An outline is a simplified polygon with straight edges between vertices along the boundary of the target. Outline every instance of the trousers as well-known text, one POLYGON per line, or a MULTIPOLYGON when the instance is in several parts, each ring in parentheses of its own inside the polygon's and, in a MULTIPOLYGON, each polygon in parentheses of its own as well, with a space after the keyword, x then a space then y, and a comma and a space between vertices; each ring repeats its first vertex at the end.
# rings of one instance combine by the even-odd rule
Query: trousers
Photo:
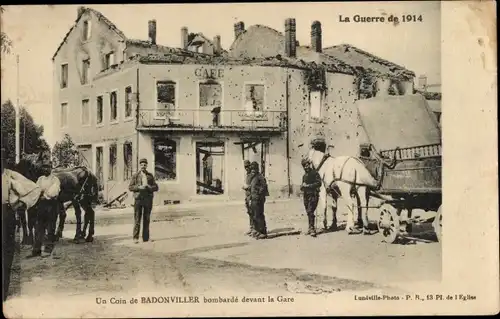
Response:
POLYGON ((253 217, 255 230, 259 233, 262 234, 267 235, 267 227, 264 213, 265 203, 265 196, 264 198, 260 198, 255 200, 253 198, 250 203, 250 204, 253 217))
POLYGON ((315 192, 310 192, 312 193, 304 193, 303 199, 304 205, 308 218, 309 228, 315 228, 315 211, 317 207, 319 199, 319 194, 315 192))
POLYGON ((141 219, 143 224, 142 233, 142 237, 143 241, 148 241, 150 236, 150 228, 149 230, 150 223, 150 219, 152 208, 152 199, 136 199, 134 203, 134 218, 133 239, 139 239, 141 219))
POLYGON ((250 230, 255 230, 254 220, 252 212, 252 209, 250 205, 250 201, 249 199, 245 199, 245 205, 246 211, 247 213, 249 218, 249 222, 250 230))
POLYGON ((48 241, 44 249, 48 252, 52 252, 55 244, 55 224, 54 220, 56 219, 59 207, 59 202, 56 200, 41 199, 37 204, 37 212, 35 228, 35 238, 33 248, 33 253, 40 253, 44 239, 46 230, 48 237, 48 241))

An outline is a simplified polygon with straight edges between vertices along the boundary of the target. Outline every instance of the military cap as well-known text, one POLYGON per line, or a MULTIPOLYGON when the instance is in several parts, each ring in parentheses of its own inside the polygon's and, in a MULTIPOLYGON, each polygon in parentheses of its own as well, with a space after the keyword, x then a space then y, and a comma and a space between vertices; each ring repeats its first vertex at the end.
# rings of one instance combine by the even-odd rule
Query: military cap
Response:
POLYGON ((251 164, 249 160, 245 160, 244 163, 244 167, 250 167, 251 164))
POLYGON ((257 169, 258 171, 259 167, 258 163, 254 161, 254 162, 251 163, 250 166, 251 169, 257 169))
POLYGON ((139 164, 145 163, 148 164, 148 162, 146 158, 142 158, 141 160, 140 158, 139 164))

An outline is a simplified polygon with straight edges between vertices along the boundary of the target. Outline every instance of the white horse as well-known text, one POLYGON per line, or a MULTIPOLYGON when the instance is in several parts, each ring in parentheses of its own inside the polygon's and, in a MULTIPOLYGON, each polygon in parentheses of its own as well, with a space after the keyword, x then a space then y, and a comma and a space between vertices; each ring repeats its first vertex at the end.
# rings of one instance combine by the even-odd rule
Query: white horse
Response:
POLYGON ((320 151, 313 148, 308 153, 307 158, 312 164, 313 168, 317 170, 323 182, 320 191, 318 206, 316 211, 323 216, 323 225, 325 229, 335 230, 337 226, 336 216, 338 199, 342 197, 346 204, 348 209, 348 214, 346 230, 349 234, 360 233, 355 230, 354 223, 358 216, 360 206, 363 225, 363 232, 369 235, 368 222, 368 205, 371 191, 377 188, 378 184, 377 180, 372 176, 362 161, 355 157, 349 156, 344 156, 332 157, 320 151), (328 193, 334 201, 333 216, 333 223, 329 228, 327 224, 327 199, 328 193))

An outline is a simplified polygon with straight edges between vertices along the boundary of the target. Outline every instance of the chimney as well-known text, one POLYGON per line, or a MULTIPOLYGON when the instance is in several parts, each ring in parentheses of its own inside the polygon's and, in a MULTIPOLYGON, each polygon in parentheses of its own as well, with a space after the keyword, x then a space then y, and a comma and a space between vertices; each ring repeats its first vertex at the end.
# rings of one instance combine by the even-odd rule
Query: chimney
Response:
POLYGON ((81 15, 85 12, 85 7, 81 6, 79 6, 77 10, 77 19, 79 19, 81 15))
POLYGON ((148 22, 148 38, 150 43, 155 44, 156 44, 156 20, 151 20, 149 21, 148 22))
POLYGON ((182 27, 181 30, 181 46, 183 49, 187 49, 188 45, 188 28, 186 27, 182 27))
POLYGON ((322 51, 322 34, 321 23, 318 21, 314 21, 311 26, 311 48, 316 52, 321 53, 322 51))
POLYGON ((427 76, 425 75, 420 75, 418 79, 418 88, 422 90, 426 91, 427 85, 427 76))
POLYGON ((220 54, 222 50, 221 45, 221 39, 220 35, 216 35, 213 40, 214 46, 214 54, 220 54))
POLYGON ((243 33, 245 31, 245 27, 244 22, 240 21, 235 24, 234 23, 234 27, 235 39, 239 37, 239 35, 243 33))
POLYGON ((290 57, 296 57, 296 26, 295 19, 293 18, 289 18, 285 20, 285 56, 290 57))

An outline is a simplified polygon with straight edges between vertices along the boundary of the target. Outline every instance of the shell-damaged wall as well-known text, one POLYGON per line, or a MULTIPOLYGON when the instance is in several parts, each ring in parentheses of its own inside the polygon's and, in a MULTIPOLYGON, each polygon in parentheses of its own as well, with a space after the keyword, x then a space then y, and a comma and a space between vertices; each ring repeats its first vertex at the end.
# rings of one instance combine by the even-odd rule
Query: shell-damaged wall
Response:
POLYGON ((323 137, 329 147, 327 151, 333 156, 348 155, 356 156, 358 154, 359 144, 365 141, 365 134, 360 124, 355 104, 357 93, 354 76, 337 73, 326 73, 326 89, 323 94, 323 100, 320 120, 310 119, 310 90, 304 79, 306 71, 298 70, 289 70, 290 82, 289 95, 290 107, 290 118, 289 122, 290 128, 290 169, 292 185, 292 191, 295 195, 300 193, 299 186, 302 181, 303 170, 300 163, 301 158, 307 154, 311 140, 316 137, 323 137))
MULTIPOLYGON (((244 87, 246 83, 259 84, 264 84, 265 95, 264 102, 266 109, 272 111, 286 111, 285 96, 285 82, 284 69, 276 67, 224 65, 174 64, 140 65, 140 110, 154 109, 156 102, 156 81, 171 81, 176 82, 177 101, 177 110, 199 110, 199 83, 206 80, 204 70, 209 70, 208 74, 216 75, 215 80, 222 84, 222 123, 228 119, 229 114, 224 114, 224 110, 244 110, 244 87)), ((195 194, 196 177, 195 152, 195 143, 207 140, 215 140, 225 142, 225 154, 224 173, 226 178, 225 189, 225 194, 232 198, 243 198, 244 194, 242 188, 245 174, 243 164, 241 145, 234 144, 245 138, 254 138, 258 135, 253 132, 239 133, 241 132, 208 133, 198 134, 162 131, 154 133, 154 136, 167 136, 177 142, 177 163, 178 181, 171 181, 159 182, 159 191, 155 197, 156 204, 161 204, 165 200, 179 199, 186 200, 195 194)), ((286 133, 274 134, 266 135, 269 139, 269 153, 267 157, 266 177, 268 181, 271 197, 288 196, 288 177, 286 157, 286 133)), ((152 140, 153 133, 143 132, 141 136, 140 148, 139 152, 143 157, 151 153, 150 161, 154 164, 154 156, 152 140)), ((235 111, 232 116, 240 116, 235 111)))

